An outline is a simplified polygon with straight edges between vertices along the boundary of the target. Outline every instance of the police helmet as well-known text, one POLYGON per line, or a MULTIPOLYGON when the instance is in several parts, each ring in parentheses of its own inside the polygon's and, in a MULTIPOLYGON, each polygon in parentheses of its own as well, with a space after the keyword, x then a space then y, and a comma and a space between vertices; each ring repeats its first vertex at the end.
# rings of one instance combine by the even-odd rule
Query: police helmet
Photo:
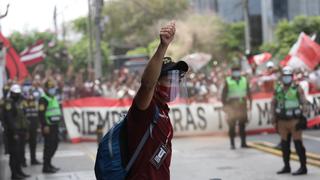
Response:
POLYGON ((22 92, 21 87, 21 86, 17 84, 13 84, 10 89, 10 92, 18 94, 22 92))
POLYGON ((293 75, 293 69, 291 67, 287 66, 285 66, 282 70, 282 75, 293 75))
POLYGON ((271 61, 270 61, 266 63, 266 67, 269 68, 273 68, 274 67, 274 63, 271 61))

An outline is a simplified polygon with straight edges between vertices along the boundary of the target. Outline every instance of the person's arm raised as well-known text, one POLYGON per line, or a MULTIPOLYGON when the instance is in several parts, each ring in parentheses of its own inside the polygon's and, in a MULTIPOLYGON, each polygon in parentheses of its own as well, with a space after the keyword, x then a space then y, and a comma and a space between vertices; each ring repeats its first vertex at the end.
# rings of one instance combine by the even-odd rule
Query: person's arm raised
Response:
POLYGON ((174 37, 175 33, 175 24, 176 23, 172 22, 171 23, 161 29, 160 34, 160 39, 161 41, 155 53, 150 60, 146 67, 142 76, 141 83, 141 85, 134 99, 134 102, 140 110, 144 110, 148 108, 150 104, 153 97, 155 87, 159 78, 161 72, 162 62, 165 55, 167 49, 169 45, 172 41, 174 37))

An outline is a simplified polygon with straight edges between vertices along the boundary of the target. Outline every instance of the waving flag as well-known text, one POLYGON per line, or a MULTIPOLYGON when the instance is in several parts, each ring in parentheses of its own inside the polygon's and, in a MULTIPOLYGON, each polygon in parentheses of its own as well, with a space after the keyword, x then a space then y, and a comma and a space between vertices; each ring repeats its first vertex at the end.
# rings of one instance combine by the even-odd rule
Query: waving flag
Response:
POLYGON ((293 46, 290 51, 289 54, 280 63, 281 66, 290 66, 293 68, 305 68, 311 70, 315 68, 320 62, 320 46, 315 42, 307 35, 305 33, 301 32, 297 41, 293 46))
POLYGON ((25 65, 30 66, 35 64, 41 62, 44 58, 45 57, 43 49, 44 49, 44 42, 41 40, 40 40, 36 42, 37 43, 27 48, 23 51, 20 54, 21 60, 25 65))
POLYGON ((260 54, 249 56, 248 59, 249 64, 251 64, 255 63, 256 65, 260 65, 266 62, 272 58, 272 54, 268 52, 265 52, 260 54))
POLYGON ((2 35, 1 31, 0 34, 0 41, 2 41, 7 50, 6 51, 6 58, 5 56, 6 62, 6 67, 9 73, 9 78, 12 79, 16 79, 20 81, 25 79, 28 75, 28 72, 25 66, 21 61, 20 57, 19 56, 11 45, 10 41, 2 35))

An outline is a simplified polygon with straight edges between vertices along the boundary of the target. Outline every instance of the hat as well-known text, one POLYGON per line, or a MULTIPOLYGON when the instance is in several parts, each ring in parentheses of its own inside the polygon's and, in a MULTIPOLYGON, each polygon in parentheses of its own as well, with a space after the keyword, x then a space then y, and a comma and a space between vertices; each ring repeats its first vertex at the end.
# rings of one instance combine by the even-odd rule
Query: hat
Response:
POLYGON ((285 75, 293 75, 293 69, 291 67, 287 66, 285 66, 282 70, 282 74, 285 75))
POLYGON ((266 67, 269 68, 274 67, 274 63, 271 61, 270 61, 266 63, 266 67))
POLYGON ((179 70, 180 75, 184 76, 184 74, 188 71, 189 67, 187 63, 184 61, 173 62, 171 58, 172 57, 164 57, 163 60, 162 69, 161 67, 161 72, 160 76, 166 75, 169 71, 175 70, 179 70))
POLYGON ((20 85, 16 84, 13 84, 10 89, 11 92, 14 93, 18 93, 16 94, 21 93, 21 89, 20 85))

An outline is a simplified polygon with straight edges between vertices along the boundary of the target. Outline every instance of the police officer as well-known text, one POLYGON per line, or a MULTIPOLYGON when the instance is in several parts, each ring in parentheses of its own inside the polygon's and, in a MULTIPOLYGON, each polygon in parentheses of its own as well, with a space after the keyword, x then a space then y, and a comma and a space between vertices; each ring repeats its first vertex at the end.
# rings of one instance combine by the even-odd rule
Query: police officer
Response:
POLYGON ((10 158, 9 159, 9 163, 12 174, 12 179, 23 179, 31 176, 24 173, 21 168, 23 159, 23 153, 25 136, 26 136, 25 132, 27 127, 27 123, 25 115, 23 109, 23 100, 21 94, 21 87, 17 84, 13 84, 10 89, 10 96, 6 99, 5 103, 4 114, 4 118, 7 130, 8 145, 10 158))
POLYGON ((62 119, 62 114, 58 100, 55 96, 56 92, 56 87, 54 81, 48 80, 45 84, 44 91, 45 91, 39 101, 39 116, 43 134, 44 138, 44 142, 43 173, 55 173, 60 169, 53 166, 51 162, 52 158, 57 150, 59 141, 58 137, 59 129, 59 124, 62 119))
POLYGON ((274 96, 272 102, 273 123, 281 137, 281 145, 282 155, 284 163, 284 167, 276 173, 279 174, 290 173, 291 171, 289 162, 290 158, 290 139, 287 138, 290 133, 294 141, 296 152, 299 157, 300 162, 301 166, 293 175, 298 175, 307 174, 306 159, 306 152, 304 146, 302 142, 302 129, 306 128, 306 119, 304 115, 303 115, 306 110, 306 99, 303 90, 297 85, 293 83, 293 70, 289 67, 284 67, 282 71, 281 82, 278 83, 275 89, 274 96))
POLYGON ((29 130, 28 128, 29 136, 29 141, 30 157, 31 165, 37 165, 41 164, 36 158, 36 153, 37 137, 39 124, 39 120, 37 104, 38 103, 32 93, 31 88, 30 90, 28 89, 25 95, 25 108, 24 108, 27 119, 29 123, 29 130))
POLYGON ((4 149, 4 153, 7 154, 9 153, 8 148, 8 142, 6 134, 6 130, 7 128, 5 127, 4 116, 4 108, 5 100, 10 90, 10 87, 8 83, 4 85, 3 90, 3 96, 0 100, 0 120, 3 127, 3 137, 4 149))
POLYGON ((247 106, 248 104, 250 109, 251 105, 251 97, 250 93, 249 84, 247 78, 241 75, 241 70, 239 66, 233 66, 231 70, 231 75, 226 78, 224 86, 222 93, 222 97, 223 107, 225 112, 227 116, 227 122, 229 126, 229 138, 230 136, 231 149, 235 149, 235 144, 234 140, 235 136, 235 129, 237 122, 239 125, 239 131, 241 139, 241 148, 247 148, 245 126, 248 121, 247 112, 247 106), (249 104, 246 102, 249 101, 249 104))

